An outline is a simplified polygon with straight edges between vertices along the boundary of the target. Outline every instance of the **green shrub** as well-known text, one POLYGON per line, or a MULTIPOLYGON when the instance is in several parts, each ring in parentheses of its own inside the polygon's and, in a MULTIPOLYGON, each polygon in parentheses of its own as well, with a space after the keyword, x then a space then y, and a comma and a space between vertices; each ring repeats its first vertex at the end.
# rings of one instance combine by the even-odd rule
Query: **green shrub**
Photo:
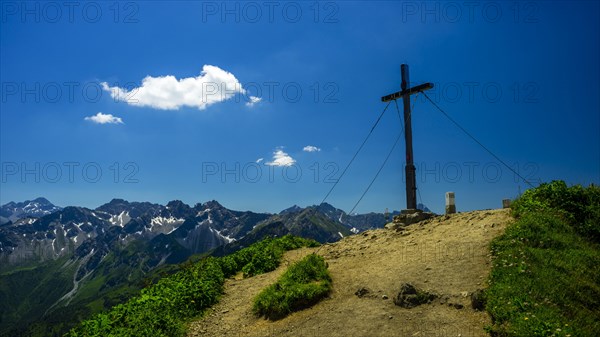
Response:
POLYGON ((265 289, 255 298, 253 308, 255 314, 265 316, 271 319, 278 319, 284 317, 294 311, 311 306, 326 296, 331 291, 332 283, 325 261, 322 257, 314 254, 310 254, 303 259, 290 266, 277 282, 265 289))
POLYGON ((221 266, 226 277, 229 277, 242 270, 244 277, 249 277, 274 270, 278 267, 279 262, 285 251, 296 249, 302 247, 317 247, 319 243, 310 239, 306 239, 289 235, 278 238, 267 238, 261 241, 230 255, 220 258, 221 266))
POLYGON ((577 230, 579 234, 595 242, 600 243, 600 187, 594 185, 584 188, 580 185, 568 187, 564 181, 554 181, 550 183, 545 183, 536 188, 528 190, 518 199, 511 206, 514 214, 517 218, 524 214, 531 212, 550 212, 563 219, 577 230))

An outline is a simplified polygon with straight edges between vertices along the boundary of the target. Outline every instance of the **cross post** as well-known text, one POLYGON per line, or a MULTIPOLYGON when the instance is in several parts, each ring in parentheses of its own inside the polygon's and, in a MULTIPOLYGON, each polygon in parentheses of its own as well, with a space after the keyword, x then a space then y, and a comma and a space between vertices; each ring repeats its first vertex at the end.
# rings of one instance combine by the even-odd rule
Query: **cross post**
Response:
POLYGON ((408 66, 407 64, 401 64, 401 91, 384 96, 381 98, 382 102, 386 102, 402 98, 404 113, 405 138, 406 152, 406 164, 405 168, 406 180, 406 187, 407 209, 417 209, 416 186, 416 169, 414 163, 412 141, 411 110, 410 103, 410 95, 433 88, 433 83, 426 83, 411 87, 410 86, 408 66))

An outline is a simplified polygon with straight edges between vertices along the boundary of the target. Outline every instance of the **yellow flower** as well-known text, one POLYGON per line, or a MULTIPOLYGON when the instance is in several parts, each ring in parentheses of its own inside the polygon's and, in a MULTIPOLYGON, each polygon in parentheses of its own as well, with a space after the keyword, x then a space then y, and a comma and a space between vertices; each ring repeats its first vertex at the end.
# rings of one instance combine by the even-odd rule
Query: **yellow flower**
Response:
POLYGON ((528 320, 528 317, 524 317, 524 320, 528 320))

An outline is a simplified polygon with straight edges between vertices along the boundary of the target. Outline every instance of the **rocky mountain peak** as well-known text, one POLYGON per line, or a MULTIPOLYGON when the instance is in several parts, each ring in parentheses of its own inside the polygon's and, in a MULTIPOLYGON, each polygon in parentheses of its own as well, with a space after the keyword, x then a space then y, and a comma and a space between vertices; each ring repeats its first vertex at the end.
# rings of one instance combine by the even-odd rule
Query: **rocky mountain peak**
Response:
POLYGON ((297 205, 294 205, 290 207, 281 211, 279 214, 293 213, 302 211, 303 209, 303 208, 297 205))
POLYGON ((219 202, 215 200, 212 200, 205 203, 204 202, 204 206, 207 208, 214 209, 220 209, 225 208, 219 202))
POLYGON ((12 201, 0 207, 0 225, 11 221, 13 222, 17 220, 29 217, 35 218, 47 215, 55 212, 61 210, 61 208, 53 204, 45 198, 39 197, 33 200, 28 200, 21 202, 14 202, 12 201))

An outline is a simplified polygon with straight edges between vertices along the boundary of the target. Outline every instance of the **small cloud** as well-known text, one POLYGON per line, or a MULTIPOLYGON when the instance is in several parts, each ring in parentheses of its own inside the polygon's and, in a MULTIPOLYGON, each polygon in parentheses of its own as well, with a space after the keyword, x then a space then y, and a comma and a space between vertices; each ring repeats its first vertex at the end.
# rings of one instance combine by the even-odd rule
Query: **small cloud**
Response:
POLYGON ((273 159, 271 162, 267 162, 264 164, 271 166, 276 166, 285 167, 294 165, 296 162, 296 160, 292 158, 289 154, 285 152, 281 149, 276 149, 273 153, 273 159))
POLYGON ((251 107, 258 103, 262 100, 262 98, 254 96, 250 96, 249 99, 250 100, 246 103, 246 107, 247 106, 251 107))
POLYGON ((306 145, 303 149, 304 152, 317 152, 321 151, 321 149, 315 146, 309 145, 307 147, 306 145))
POLYGON ((124 124, 121 118, 119 117, 114 116, 111 114, 104 114, 100 112, 99 111, 96 115, 92 116, 85 117, 84 119, 98 124, 124 124))
POLYGON ((256 160, 256 163, 261 163, 264 159, 265 158, 260 158, 256 160))

